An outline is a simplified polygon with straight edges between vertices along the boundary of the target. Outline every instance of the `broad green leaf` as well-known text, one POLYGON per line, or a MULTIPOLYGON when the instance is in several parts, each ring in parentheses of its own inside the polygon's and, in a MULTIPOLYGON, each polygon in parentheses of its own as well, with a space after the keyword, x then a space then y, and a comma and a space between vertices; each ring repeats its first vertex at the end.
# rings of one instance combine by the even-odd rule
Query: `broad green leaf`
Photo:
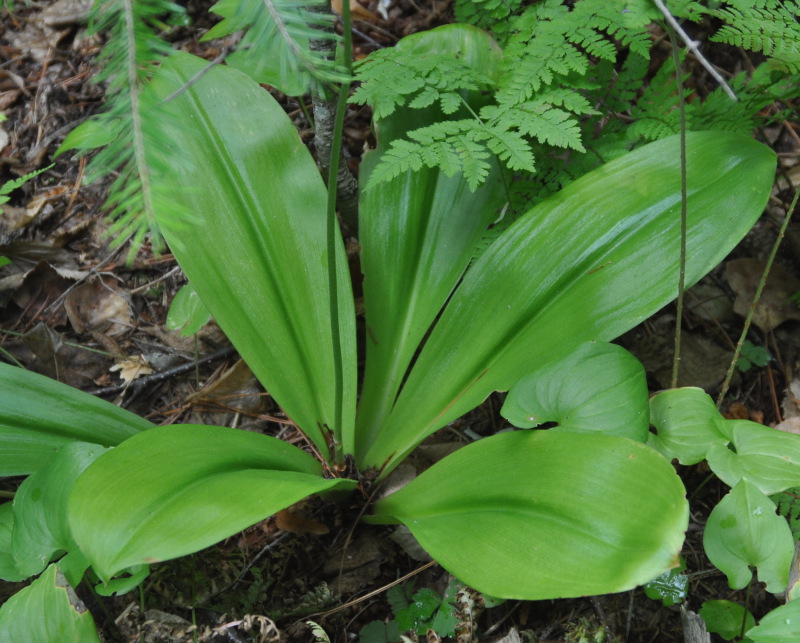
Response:
POLYGON ((729 443, 729 437, 725 434, 724 419, 709 396, 701 388, 685 387, 661 392, 652 397, 650 401, 650 420, 656 429, 656 434, 650 437, 649 444, 669 459, 676 458, 681 464, 688 465, 695 464, 703 460, 710 449, 716 445, 723 447, 729 443))
MULTIPOLYGON (((631 328, 676 297, 680 254, 680 154, 678 136, 650 143, 593 171, 533 208, 501 235, 466 274, 427 341, 404 386, 390 416, 362 465, 384 467, 386 473, 426 436, 480 403, 494 390, 506 390, 535 365, 563 355, 585 340, 609 340, 631 328)), ((770 192, 776 162, 774 153, 764 145, 740 135, 718 132, 694 132, 687 134, 688 208, 686 284, 693 284, 728 253, 761 214, 770 192)))
MULTIPOLYGON (((75 480, 90 464, 108 449, 95 444, 80 442, 73 442, 63 446, 47 465, 25 479, 15 494, 14 503, 14 523, 12 537, 13 556, 17 569, 27 577, 41 572, 57 551, 75 551, 76 545, 70 533, 67 518, 67 501, 75 480)), ((78 575, 78 581, 85 568, 78 575)))
POLYGON ((766 584, 767 591, 777 593, 785 590, 788 580, 788 574, 794 551, 794 542, 789 528, 784 518, 776 514, 777 508, 772 500, 746 479, 742 479, 720 502, 712 511, 706 524, 703 541, 706 553, 710 561, 727 576, 730 588, 741 589, 751 581, 752 575, 751 567, 757 567, 759 580, 766 584))
POLYGON ((745 635, 755 643, 789 643, 800 640, 800 601, 792 601, 773 610, 761 619, 759 625, 747 631, 745 635))
POLYGON ((108 120, 102 120, 95 118, 90 118, 71 130, 66 137, 53 156, 55 158, 67 151, 74 149, 81 151, 85 151, 95 149, 107 145, 113 141, 118 132, 113 128, 108 127, 108 120))
POLYGON ((339 331, 343 372, 337 372, 334 358, 326 238, 326 191, 318 170, 288 117, 274 99, 245 74, 218 65, 187 89, 186 84, 208 64, 204 60, 178 52, 164 63, 148 88, 162 99, 181 89, 181 93, 167 104, 171 123, 180 122, 180 127, 172 132, 174 172, 157 178, 183 190, 181 197, 200 222, 173 235, 163 226, 170 247, 202 300, 259 380, 289 415, 327 456, 327 430, 345 438, 345 451, 351 453, 356 394, 355 312, 344 246, 338 233, 335 246, 337 269, 334 281, 338 295, 338 316, 334 321, 339 331), (343 395, 337 396, 336 377, 342 379, 343 395), (336 404, 341 403, 342 424, 337 423, 336 404))
POLYGON ((26 576, 17 569, 12 553, 12 544, 11 542, 14 522, 13 507, 11 501, 0 505, 0 579, 10 582, 17 582, 23 580, 26 576))
POLYGON ((173 299, 168 312, 165 326, 171 330, 181 330, 181 336, 188 337, 194 335, 210 320, 211 316, 203 304, 192 284, 186 284, 178 291, 173 299))
POLYGON ((649 428, 648 393, 645 371, 640 362, 622 347, 602 342, 587 342, 560 359, 538 366, 511 388, 500 413, 516 427, 532 428, 547 422, 558 422, 558 427, 550 430, 576 432, 599 432, 646 442, 649 428))
POLYGON ((699 614, 705 623, 708 631, 719 634, 723 639, 730 640, 741 635, 743 624, 745 631, 755 627, 755 620, 752 614, 741 605, 727 600, 710 600, 704 602, 699 610, 699 614))
POLYGON ((99 638, 91 615, 56 566, 52 563, 39 578, 10 598, 0 608, 0 640, 11 642, 26 642, 49 643, 62 642, 99 643, 99 638))
POLYGON ((128 575, 116 577, 106 583, 98 583, 94 589, 98 594, 103 596, 122 595, 138 587, 148 576, 150 572, 149 565, 139 565, 126 569, 128 575))
POLYGON ((38 470, 65 444, 75 441, 90 442, 104 446, 114 446, 133 435, 151 428, 153 424, 138 416, 105 401, 46 377, 4 364, 0 364, 0 440, 2 444, 0 451, 0 476, 26 475, 38 470))
POLYGON ((707 454, 708 463, 713 472, 726 484, 733 487, 744 477, 763 493, 769 495, 781 492, 792 487, 800 486, 800 436, 779 431, 748 420, 725 420, 725 427, 732 439, 732 450, 725 445, 717 444, 707 454))
POLYGON ((356 485, 351 479, 323 479, 320 464, 298 448, 272 437, 229 428, 194 425, 159 427, 125 442, 93 463, 75 483, 69 501, 69 523, 74 538, 102 580, 107 581, 115 574, 127 568, 182 556, 209 546, 310 495, 334 489, 350 489, 356 485))
POLYGON ((301 96, 308 92, 315 78, 330 83, 343 82, 349 79, 343 67, 310 48, 309 39, 338 39, 333 32, 334 16, 321 0, 311 0, 301 3, 290 0, 221 0, 210 9, 224 18, 201 39, 206 40, 223 37, 244 29, 248 30, 238 43, 236 50, 225 58, 227 64, 247 74, 260 83, 272 85, 288 96, 301 96), (313 6, 324 8, 324 13, 312 11, 313 6))
MULTIPOLYGON (((407 172, 373 190, 362 192, 359 208, 362 270, 364 274, 364 304, 367 329, 365 374, 357 421, 357 455, 365 452, 384 423, 419 345, 467 267, 481 236, 495 218, 506 197, 498 168, 494 166, 493 174, 480 189, 472 193, 460 176, 449 178, 440 170, 427 168, 407 172)), ((419 55, 450 53, 488 75, 498 66, 501 53, 484 31, 462 25, 449 26, 404 38, 398 46, 419 55)), ((359 171, 363 186, 390 141, 408 128, 423 126, 444 117, 439 109, 399 109, 390 117, 378 123, 379 149, 366 155, 359 171)))
POLYGON ((377 503, 371 522, 386 523, 398 521, 406 525, 426 550, 453 575, 478 590, 497 597, 535 600, 625 591, 650 580, 679 563, 678 556, 688 522, 688 507, 683 486, 670 463, 644 444, 611 435, 520 431, 496 435, 466 446, 437 463, 405 487, 377 503))

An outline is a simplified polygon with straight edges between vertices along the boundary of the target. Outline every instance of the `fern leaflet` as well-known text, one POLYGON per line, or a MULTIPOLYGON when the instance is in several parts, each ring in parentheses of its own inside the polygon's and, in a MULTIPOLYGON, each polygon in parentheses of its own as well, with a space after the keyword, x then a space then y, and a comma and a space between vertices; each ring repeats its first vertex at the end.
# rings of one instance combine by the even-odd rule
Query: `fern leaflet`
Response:
POLYGON ((73 147, 82 151, 105 145, 94 157, 87 168, 87 180, 91 182, 116 172, 105 207, 112 222, 108 232, 116 237, 111 246, 118 246, 130 237, 133 242, 127 259, 131 260, 149 232, 154 251, 158 252, 165 247, 155 219, 155 203, 169 203, 170 217, 165 225, 181 225, 182 213, 174 203, 173 195, 159 195, 149 179, 154 173, 163 170, 168 164, 170 146, 159 125, 164 122, 163 109, 142 94, 143 85, 154 71, 159 60, 171 53, 171 46, 156 35, 165 28, 161 18, 166 14, 182 14, 183 8, 166 0, 103 0, 95 3, 90 14, 91 32, 108 32, 108 41, 99 58, 101 69, 95 82, 107 81, 106 95, 107 111, 84 123, 70 133, 56 154, 73 147), (103 130, 107 136, 97 136, 103 130))
POLYGON ((392 48, 377 51, 357 65, 357 75, 361 84, 351 98, 351 102, 372 105, 375 119, 382 119, 393 114, 398 107, 407 104, 413 108, 425 108, 438 101, 445 114, 454 114, 463 104, 459 90, 475 90, 490 87, 492 80, 478 72, 464 62, 445 55, 408 55, 401 49, 392 48), (393 79, 391 84, 386 82, 387 78, 393 79))
POLYGON ((223 16, 223 20, 215 26, 204 36, 203 40, 223 37, 247 29, 236 50, 227 59, 228 64, 241 70, 259 82, 274 86, 287 95, 298 96, 306 93, 315 80, 330 83, 347 82, 349 78, 344 67, 311 48, 310 39, 339 39, 332 31, 333 14, 309 10, 309 7, 325 6, 325 0, 305 0, 301 3, 294 0, 222 0, 212 7, 212 11, 223 16))

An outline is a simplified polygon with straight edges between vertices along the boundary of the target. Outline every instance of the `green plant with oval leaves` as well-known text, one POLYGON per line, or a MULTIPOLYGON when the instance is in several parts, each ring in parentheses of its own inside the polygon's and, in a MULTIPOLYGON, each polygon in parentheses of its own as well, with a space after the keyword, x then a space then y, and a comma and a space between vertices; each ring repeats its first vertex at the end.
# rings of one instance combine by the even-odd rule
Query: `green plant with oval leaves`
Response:
MULTIPOLYGON (((432 168, 410 170, 361 195, 360 223, 367 346, 364 384, 358 394, 355 304, 342 241, 329 227, 326 187, 291 122, 271 96, 243 73, 219 66, 202 75, 206 61, 178 52, 164 62, 146 91, 168 111, 174 155, 169 173, 150 178, 183 189, 179 196, 198 219, 183 229, 161 226, 169 245, 202 301, 265 387, 314 446, 319 458, 271 437, 222 427, 191 425, 156 427, 102 401, 1 364, 0 474, 27 475, 10 510, 0 511, 0 571, 17 579, 46 570, 36 583, 49 583, 59 570, 73 586, 91 565, 104 592, 121 591, 139 583, 151 564, 196 552, 310 495, 354 490, 361 478, 348 474, 348 463, 382 481, 422 441, 499 390, 513 389, 503 413, 521 427, 557 421, 557 430, 508 432, 481 439, 438 462, 402 489, 376 502, 366 522, 406 525, 430 554, 460 580, 495 597, 541 599, 624 591, 646 582, 676 565, 689 515, 683 486, 670 463, 647 443, 647 392, 642 368, 629 354, 607 343, 676 297, 679 266, 681 191, 679 141, 675 136, 641 147, 587 174, 521 216, 473 262, 474 250, 506 201, 503 170, 492 162, 487 180, 473 192, 463 177, 432 168)), ((759 217, 772 184, 776 158, 768 148, 741 135, 702 131, 687 135, 688 214, 686 283, 694 283, 724 257, 759 217)), ((502 53, 487 34, 475 28, 453 25, 406 39, 401 45, 420 55, 450 53, 491 79, 502 53)), ((399 109, 375 124, 380 146, 366 155, 360 172, 363 183, 396 136, 444 116, 437 106, 422 110, 399 109)), ((19 612, 0 610, 0 633, 9 632, 19 612)), ((465 106, 486 100, 482 90, 462 93, 465 106)), ((64 601, 65 592, 49 592, 43 601, 64 601)))
POLYGON ((703 546, 710 561, 725 574, 732 589, 743 589, 751 583, 754 569, 770 593, 786 592, 787 603, 766 615, 757 626, 744 607, 725 601, 714 601, 701 612, 711 631, 724 631, 727 639, 741 635, 756 643, 796 640, 800 635, 800 606, 796 568, 794 536, 787 520, 779 514, 775 496, 800 486, 800 437, 747 420, 724 419, 706 392, 695 387, 661 391, 650 400, 650 418, 657 431, 649 437, 650 445, 686 466, 706 460, 713 473, 731 489, 712 510, 703 533, 703 546))

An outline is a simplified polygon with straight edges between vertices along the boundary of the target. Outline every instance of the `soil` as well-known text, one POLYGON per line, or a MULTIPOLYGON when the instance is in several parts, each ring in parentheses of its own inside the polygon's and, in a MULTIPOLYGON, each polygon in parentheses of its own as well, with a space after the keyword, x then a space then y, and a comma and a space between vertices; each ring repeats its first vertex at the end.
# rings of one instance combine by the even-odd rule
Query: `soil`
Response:
MULTIPOLYGON (((7 117, 0 140, 0 183, 52 165, 15 192, 0 216, 0 255, 14 259, 0 274, 0 356, 121 405, 157 423, 202 422, 264 432, 303 446, 303 438, 256 382, 213 322, 194 341, 165 328, 168 306, 185 279, 170 253, 155 257, 145 243, 131 264, 126 264, 127 247, 110 247, 102 208, 108 183, 86 184, 86 160, 69 153, 52 158, 69 130, 103 107, 103 88, 92 82, 102 41, 85 33, 86 0, 16 4, 0 14, 0 109, 7 117)), ((337 506, 311 499, 254 526, 216 546, 183 559, 156 565, 139 592, 113 598, 99 597, 87 583, 77 589, 91 610, 105 641, 313 641, 312 620, 335 642, 354 641, 365 624, 394 618, 386 590, 400 578, 414 589, 429 588, 441 596, 453 579, 392 529, 359 524, 361 503, 337 506)), ((465 593, 459 613, 461 641, 593 641, 668 642, 685 640, 680 608, 649 599, 641 588, 622 594, 553 601, 509 601, 481 610, 481 597, 465 593)), ((747 286, 732 286, 730 260, 766 258, 773 244, 791 191, 786 180, 774 193, 767 213, 739 248, 694 291, 684 317, 684 378, 680 383, 698 385, 717 395, 744 318, 733 302, 747 286)), ((766 366, 738 371, 723 406, 732 417, 748 417, 772 426, 798 412, 790 407, 798 394, 787 394, 797 368, 800 310, 793 305, 784 308, 782 322, 752 328, 749 340, 768 349, 773 358, 766 366)), ((745 603, 758 618, 780 603, 755 580, 747 590, 733 591, 703 554, 702 526, 711 509, 727 491, 698 466, 679 468, 692 500, 692 518, 684 551, 690 582, 686 607, 696 611, 705 600, 724 599, 745 603)), ((355 57, 362 57, 378 46, 389 46, 405 35, 453 20, 450 0, 396 0, 386 20, 356 22, 355 57)), ((667 387, 676 312, 671 305, 619 340, 645 362, 653 391, 667 387)), ((176 46, 211 60, 221 52, 218 45, 198 40, 213 23, 206 2, 189 0, 190 26, 175 28, 169 36, 176 46)), ((486 435, 502 427, 499 394, 431 440, 431 445, 463 440, 464 430, 486 435)), ((354 171, 365 144, 371 140, 368 109, 351 105, 345 127, 347 150, 354 171)), ((787 122, 759 135, 772 144, 788 168, 800 161, 798 123, 787 122)), ((778 260, 783 273, 768 290, 788 289, 796 278, 800 231, 791 226, 778 260)), ((727 73, 743 65, 740 54, 719 45, 710 54, 727 73)), ((278 95, 308 142, 313 135, 297 100, 278 95)), ((24 584, 0 583, 0 603, 24 584)), ((757 282, 760 263, 734 269, 757 282)), ((4 480, 0 491, 13 492, 20 480, 4 480)))

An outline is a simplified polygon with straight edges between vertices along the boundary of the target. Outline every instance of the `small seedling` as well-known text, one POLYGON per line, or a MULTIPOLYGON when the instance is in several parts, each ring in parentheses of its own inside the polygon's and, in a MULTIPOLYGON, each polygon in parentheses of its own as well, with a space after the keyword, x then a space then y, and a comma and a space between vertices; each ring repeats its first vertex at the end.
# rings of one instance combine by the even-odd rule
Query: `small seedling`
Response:
POLYGON ((742 346, 740 357, 737 362, 737 366, 741 372, 745 372, 749 370, 753 367, 765 367, 772 358, 772 357, 765 347, 755 345, 746 339, 742 346))
POLYGON ((682 572, 686 569, 685 561, 682 556, 680 566, 667 571, 643 586, 645 593, 650 599, 657 600, 661 600, 664 606, 669 607, 680 603, 686 598, 688 586, 688 576, 682 572))
POLYGON ((459 588, 458 584, 453 579, 442 596, 428 588, 422 588, 412 594, 412 584, 396 585, 387 592, 387 597, 393 611, 395 618, 387 623, 378 621, 367 624, 360 632, 360 640, 364 643, 387 643, 399 640, 401 633, 411 631, 423 637, 428 630, 432 630, 442 637, 453 636, 457 622, 457 615, 453 601, 459 588))

